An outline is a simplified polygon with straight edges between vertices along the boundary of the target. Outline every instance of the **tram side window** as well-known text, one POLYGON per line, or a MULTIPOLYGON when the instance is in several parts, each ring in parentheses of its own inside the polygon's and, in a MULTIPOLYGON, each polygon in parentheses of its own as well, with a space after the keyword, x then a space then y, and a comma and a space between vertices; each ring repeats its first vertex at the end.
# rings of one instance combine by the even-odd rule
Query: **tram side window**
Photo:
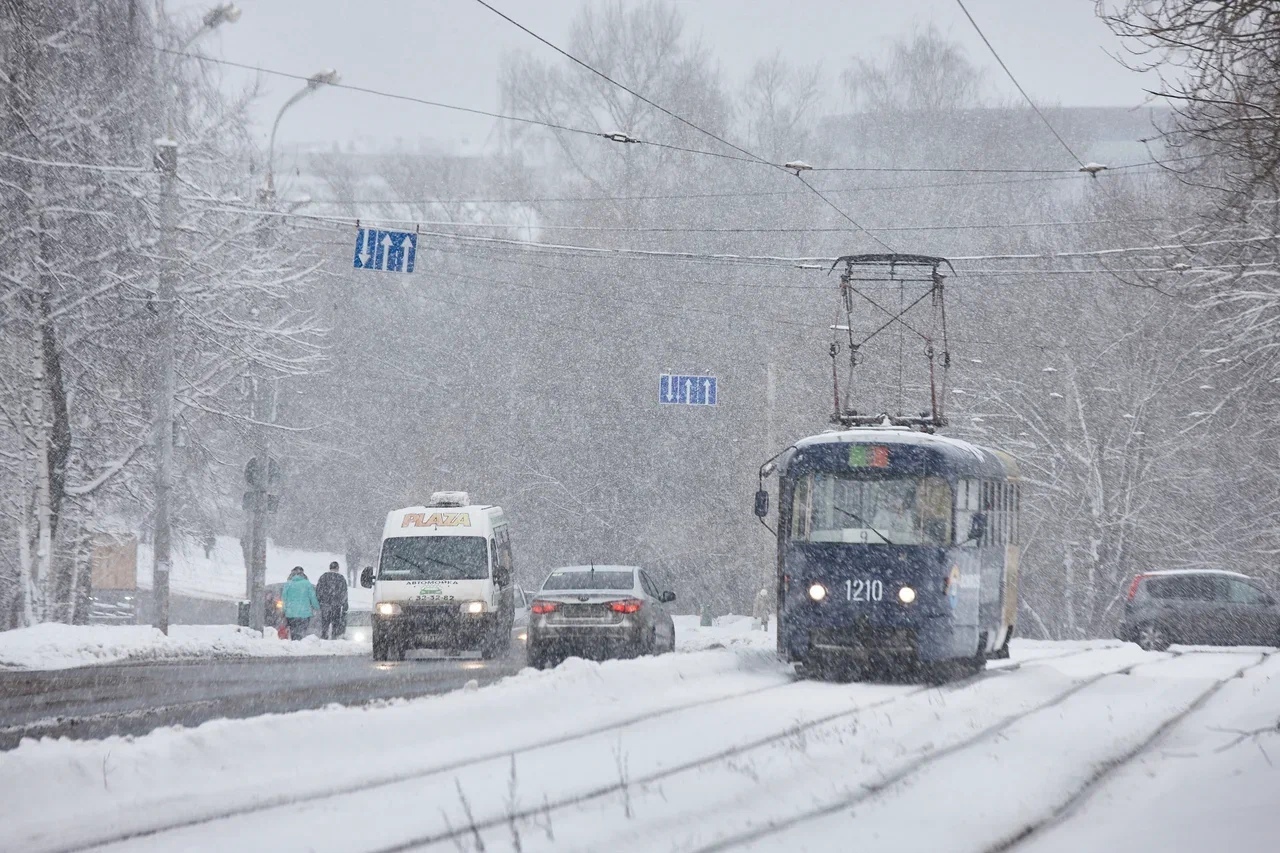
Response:
POLYGON ((982 499, 981 506, 986 518, 986 531, 982 545, 989 546, 995 544, 1000 541, 1000 521, 998 507, 998 485, 993 482, 982 482, 982 499))
POLYGON ((988 544, 995 545, 1015 544, 1018 540, 1018 488, 1014 483, 992 483, 992 500, 989 512, 989 526, 990 534, 988 544))
MULTIPOLYGON (((998 482, 982 482, 980 489, 981 496, 980 505, 987 518, 987 527, 983 545, 998 546, 1016 543, 1018 539, 1018 529, 1017 518, 1020 500, 1018 487, 1014 483, 998 482)), ((961 530, 967 530, 968 518, 959 516, 961 530)))
MULTIPOLYGON (((956 498, 957 511, 956 516, 956 539, 963 540, 967 537, 971 527, 973 516, 980 510, 984 484, 977 480, 961 480, 957 483, 956 498)), ((978 543, 972 540, 960 542, 965 547, 977 547, 978 543)))
POLYGON ((1008 542, 1008 512, 1007 508, 1008 498, 1008 486, 1004 483, 998 483, 996 487, 997 491, 997 505, 998 533, 995 541, 999 544, 1004 544, 1008 542))
POLYGON ((1018 544, 1020 532, 1020 487, 1016 484, 1011 486, 1012 491, 1011 514, 1011 544, 1018 544))
POLYGON ((791 534, 793 538, 803 541, 808 541, 812 514, 811 487, 812 476, 806 476, 799 479, 795 485, 792 508, 792 527, 791 534))
POLYGON ((924 477, 916 487, 916 507, 921 528, 920 542, 938 544, 952 542, 951 517, 951 490, 947 481, 939 477, 924 477))

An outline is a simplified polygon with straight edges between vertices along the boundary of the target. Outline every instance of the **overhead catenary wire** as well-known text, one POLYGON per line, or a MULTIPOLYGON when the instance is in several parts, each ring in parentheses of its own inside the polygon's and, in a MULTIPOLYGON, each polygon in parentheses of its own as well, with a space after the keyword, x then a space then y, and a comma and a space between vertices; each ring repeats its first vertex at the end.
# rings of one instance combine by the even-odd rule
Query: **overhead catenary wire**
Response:
POLYGON ((0 158, 29 165, 52 168, 82 170, 109 173, 144 174, 155 172, 153 167, 112 164, 100 164, 50 160, 28 157, 0 150, 0 158))
MULTIPOLYGON (((706 226, 607 226, 586 224, 491 222, 469 222, 454 220, 379 219, 381 223, 431 227, 553 231, 571 231, 608 233, 701 234, 781 234, 846 233, 852 229, 843 227, 780 227, 758 226, 728 227, 706 226)), ((1033 229, 1063 227, 1078 227, 1135 222, 1169 222, 1195 219, 1194 217, 1152 217, 1133 219, 1105 219, 1033 222, 969 223, 913 225, 866 226, 866 231, 883 232, 960 231, 971 230, 1033 229)))
MULTIPOLYGON (((738 151, 738 155, 687 147, 659 141, 636 138, 624 133, 592 130, 526 116, 512 115, 338 81, 323 84, 331 88, 402 101, 504 121, 541 126, 548 129, 692 154, 773 167, 788 172, 783 164, 774 163, 693 124, 689 126, 738 151)), ((33 25, 54 32, 69 32, 212 64, 307 83, 312 76, 257 64, 235 61, 137 40, 103 35, 67 27, 37 23, 33 25)), ((909 173, 1010 174, 1074 175, 1075 170, 977 167, 883 167, 837 166, 812 169, 818 171, 858 173, 862 172, 909 173)), ((605 78, 649 104, 675 117, 679 117, 610 78, 605 78)), ((119 167, 121 171, 153 171, 146 167, 119 167)), ((1132 164, 1121 168, 1158 164, 1171 160, 1132 164)), ((71 167, 92 168, 90 164, 50 164, 71 167)))
MULTIPOLYGON (((488 288, 510 287, 572 299, 585 296, 609 304, 625 304, 660 309, 673 307, 669 299, 658 303, 648 301, 615 297, 605 294, 594 294, 556 289, 510 281, 497 282, 490 278, 451 271, 432 274, 444 282, 457 280, 470 282, 488 288)), ((691 306, 677 306, 681 311, 723 316, 730 319, 749 319, 773 325, 804 328, 824 328, 824 324, 790 321, 777 318, 751 318, 710 308, 698 308, 691 306)), ((1032 349, 1085 350, 1089 348, 1068 346, 1058 343, 1000 342, 963 338, 952 338, 956 343, 974 346, 1007 346, 1032 349)), ((590 335, 593 340, 613 341, 617 338, 595 336, 592 330, 570 325, 540 317, 528 317, 531 322, 548 325, 590 335)), ((589 274, 585 271, 500 258, 487 259, 518 266, 534 266, 568 273, 589 274)), ((469 310, 478 307, 476 303, 460 302, 446 299, 437 294, 429 294, 429 298, 440 303, 469 310)), ((671 350, 704 359, 707 354, 688 349, 678 348, 671 350)), ((828 290, 827 285, 799 287, 785 286, 778 289, 828 290)), ((648 315, 680 319, 683 314, 660 311, 648 315)), ((712 285, 721 283, 689 281, 667 282, 676 283, 712 285)), ((756 366, 765 366, 765 362, 752 362, 756 366)), ((762 289, 771 289, 764 286, 753 285, 762 289)), ((912 327, 913 332, 919 336, 919 332, 912 327)))
POLYGON ((1023 87, 1001 57, 971 14, 962 0, 955 0, 970 23, 999 65, 1024 99, 1056 139, 1078 164, 1083 169, 1086 165, 1083 160, 1066 141, 1042 112, 1023 87))
MULTIPOLYGON (((308 204, 325 206, 366 204, 387 206, 493 204, 527 205, 546 203, 598 203, 644 201, 670 201, 727 198, 764 198, 808 195, 810 190, 775 190, 698 193, 646 194, 607 196, 473 197, 399 199, 392 198, 308 199, 308 204)), ((830 195, 868 192, 958 188, 1088 180, 1089 176, 1074 171, 1037 177, 1000 180, 960 181, 953 182, 857 186, 853 187, 821 187, 823 192, 830 195)), ((1109 171, 1164 165, 1157 160, 1114 167, 1109 171)), ((1099 177, 1106 179, 1107 174, 1102 172, 1099 177)))
MULTIPOLYGON (((829 256, 794 256, 742 255, 729 253, 683 252, 628 248, 582 246, 481 235, 469 235, 419 229, 419 235, 480 244, 505 245, 538 250, 557 250, 597 256, 629 256, 780 266, 831 264, 836 259, 829 256)), ((1015 253, 976 255, 954 255, 948 259, 954 262, 989 260, 1004 261, 1049 260, 1061 258, 1095 257, 1119 254, 1179 251, 1218 245, 1245 244, 1280 240, 1280 233, 1247 237, 1141 246, 1127 246, 1082 250, 1064 250, 1036 253, 1015 253)), ((270 211, 229 205, 218 209, 233 213, 255 212, 266 218, 288 218, 323 223, 349 230, 356 224, 351 218, 294 212, 270 211)), ((381 224, 386 220, 370 220, 366 225, 381 224)), ((404 220, 394 223, 413 225, 412 221, 404 220)))
MULTIPOLYGON (((483 0, 474 1, 586 70, 686 126, 752 159, 790 173, 784 165, 773 163, 679 115, 626 85, 616 80, 521 24, 483 0)), ((866 231, 858 222, 800 176, 797 170, 796 175, 805 186, 844 219, 888 251, 893 251, 892 247, 880 238, 866 231)))

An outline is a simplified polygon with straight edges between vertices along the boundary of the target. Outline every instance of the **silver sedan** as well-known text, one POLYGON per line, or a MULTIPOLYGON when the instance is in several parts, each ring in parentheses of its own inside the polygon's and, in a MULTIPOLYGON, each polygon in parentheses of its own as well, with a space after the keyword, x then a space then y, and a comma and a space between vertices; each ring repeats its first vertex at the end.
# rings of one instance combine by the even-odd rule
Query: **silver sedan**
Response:
POLYGON ((673 592, 659 590, 643 569, 633 566, 594 565, 565 567, 552 570, 530 604, 528 630, 528 660, 532 667, 547 668, 572 655, 597 659, 653 654, 674 650, 675 640, 674 625, 667 605, 676 599, 673 592))

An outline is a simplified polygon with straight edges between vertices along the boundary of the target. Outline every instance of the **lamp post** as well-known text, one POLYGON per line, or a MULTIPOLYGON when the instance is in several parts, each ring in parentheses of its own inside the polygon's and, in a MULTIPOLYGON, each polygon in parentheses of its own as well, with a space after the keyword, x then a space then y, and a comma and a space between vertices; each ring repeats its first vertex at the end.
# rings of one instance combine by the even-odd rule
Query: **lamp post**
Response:
MULTIPOLYGON (((262 381, 253 383, 253 410, 257 424, 254 454, 246 469, 247 490, 244 503, 249 512, 249 569, 246 581, 250 628, 260 632, 264 626, 265 606, 265 586, 268 515, 275 508, 281 481, 281 472, 277 461, 271 457, 268 425, 276 421, 278 414, 278 390, 273 379, 264 377, 262 381)), ((322 86, 335 84, 340 77, 334 69, 324 69, 310 76, 304 87, 293 95, 282 105, 273 122, 268 151, 265 183, 260 193, 260 202, 269 212, 275 208, 275 191, 273 178, 275 141, 280 121, 288 109, 322 86)))
POLYGON ((263 193, 264 201, 269 203, 274 197, 273 171, 274 167, 274 150, 277 131, 282 117, 288 109, 322 86, 336 84, 340 78, 336 70, 329 68, 317 72, 309 77, 304 87, 289 98, 282 106, 278 112, 274 121, 269 142, 266 179, 263 193))
MULTIPOLYGON (((160 173, 159 230, 160 247, 164 255, 159 272, 155 305, 160 321, 160 375, 157 387, 155 506, 153 521, 153 625, 167 635, 169 624, 171 549, 171 506, 174 435, 174 397, 176 393, 176 344, 177 328, 176 283, 178 273, 173 244, 176 210, 175 185, 178 162, 178 144, 174 138, 172 118, 170 113, 165 137, 156 141, 155 165, 160 173)), ((210 10, 203 18, 201 27, 183 43, 181 51, 223 23, 235 23, 242 13, 234 4, 224 3, 210 10)))

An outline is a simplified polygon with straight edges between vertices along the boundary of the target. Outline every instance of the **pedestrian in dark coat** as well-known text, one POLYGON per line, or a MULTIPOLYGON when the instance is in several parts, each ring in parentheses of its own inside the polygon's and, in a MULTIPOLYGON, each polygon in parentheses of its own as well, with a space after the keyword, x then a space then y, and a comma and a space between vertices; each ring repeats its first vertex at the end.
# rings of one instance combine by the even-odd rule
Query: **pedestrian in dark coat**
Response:
POLYGON ((329 570, 321 576, 316 586, 317 596, 319 600, 321 618, 320 635, 321 639, 340 639, 345 632, 348 603, 348 587, 347 582, 340 572, 338 562, 334 561, 329 565, 329 570))

